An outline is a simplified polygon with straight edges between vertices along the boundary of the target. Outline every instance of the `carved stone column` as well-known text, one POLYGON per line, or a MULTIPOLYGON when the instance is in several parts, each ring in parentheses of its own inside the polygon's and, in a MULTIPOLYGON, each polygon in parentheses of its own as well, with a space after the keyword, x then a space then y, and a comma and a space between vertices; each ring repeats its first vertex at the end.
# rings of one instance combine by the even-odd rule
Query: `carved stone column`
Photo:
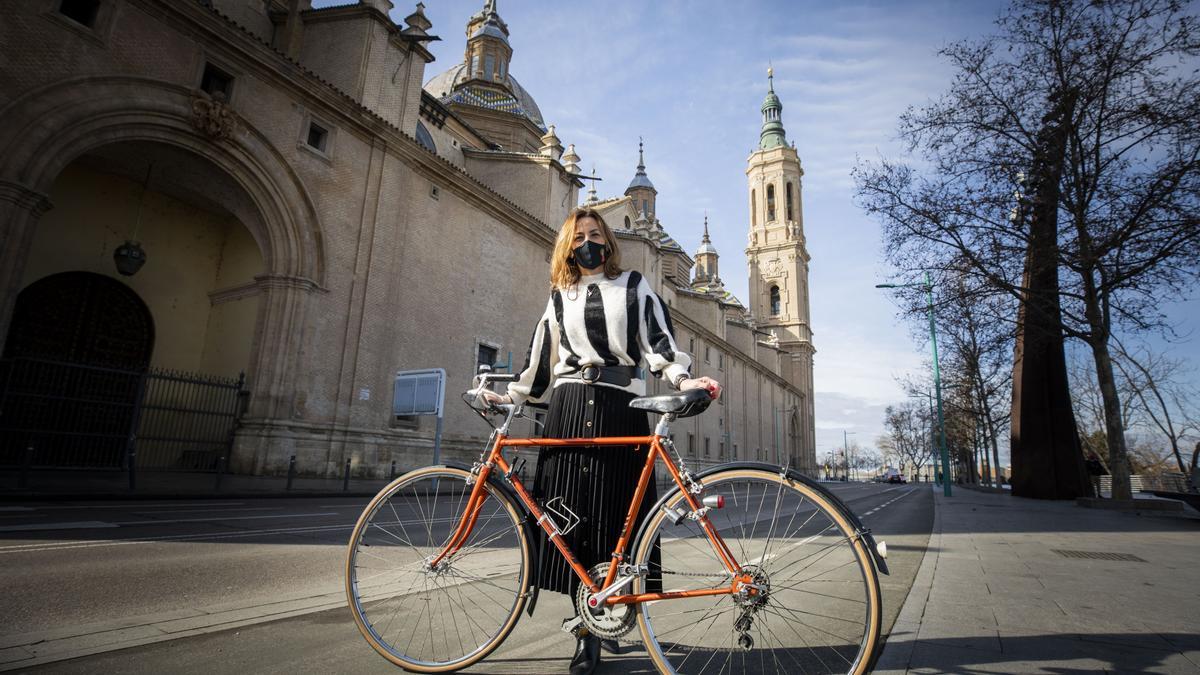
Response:
POLYGON ((13 311, 31 246, 34 232, 41 215, 53 207, 46 195, 14 182, 0 181, 0 241, 4 242, 0 250, 0 355, 4 349, 13 311))
POLYGON ((278 474, 286 471, 292 442, 286 426, 296 417, 294 407, 298 387, 305 387, 303 352, 307 310, 312 294, 320 289, 311 279, 278 274, 267 274, 254 277, 261 291, 259 311, 247 384, 250 391, 250 402, 241 427, 236 434, 230 469, 236 473, 263 474, 278 474))

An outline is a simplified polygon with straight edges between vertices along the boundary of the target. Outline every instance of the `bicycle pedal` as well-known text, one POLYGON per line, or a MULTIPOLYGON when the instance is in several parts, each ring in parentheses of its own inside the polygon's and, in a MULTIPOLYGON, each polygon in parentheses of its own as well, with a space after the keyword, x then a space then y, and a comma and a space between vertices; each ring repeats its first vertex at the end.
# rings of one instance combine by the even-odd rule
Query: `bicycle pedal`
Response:
POLYGON ((575 616, 569 618, 563 619, 561 629, 564 632, 569 633, 578 637, 577 633, 584 623, 580 616, 575 616))

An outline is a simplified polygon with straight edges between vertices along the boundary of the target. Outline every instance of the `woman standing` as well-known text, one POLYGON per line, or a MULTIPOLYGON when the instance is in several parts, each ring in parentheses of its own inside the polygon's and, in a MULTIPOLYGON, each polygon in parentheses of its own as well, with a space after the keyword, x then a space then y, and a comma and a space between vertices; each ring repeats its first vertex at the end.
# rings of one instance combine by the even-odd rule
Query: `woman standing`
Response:
MULTIPOLYGON (((526 364, 517 381, 509 384, 506 396, 485 392, 490 403, 549 402, 543 433, 544 437, 647 436, 651 430, 645 413, 628 407, 629 400, 646 394, 646 372, 639 366, 644 357, 651 374, 661 377, 678 390, 707 388, 714 399, 720 395, 720 383, 708 377, 690 378, 691 357, 678 349, 667 307, 638 271, 622 271, 617 240, 598 212, 579 207, 570 214, 560 230, 552 253, 550 298, 532 336, 526 364)), ((646 458, 647 447, 547 447, 540 451, 532 494, 543 504, 557 498, 580 518, 580 523, 563 538, 586 568, 609 562, 646 458)), ((573 599, 580 580, 555 551, 544 550, 536 579, 537 587, 566 594, 573 599)), ((569 673, 574 675, 590 674, 600 660, 598 639, 581 630, 569 673)), ((658 499, 653 480, 642 503, 639 521, 658 499)))

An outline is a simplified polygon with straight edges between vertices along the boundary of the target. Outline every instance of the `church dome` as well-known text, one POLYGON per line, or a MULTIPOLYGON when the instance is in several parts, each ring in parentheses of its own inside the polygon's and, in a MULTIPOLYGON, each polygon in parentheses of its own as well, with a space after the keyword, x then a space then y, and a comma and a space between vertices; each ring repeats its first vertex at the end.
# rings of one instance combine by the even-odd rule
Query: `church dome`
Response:
POLYGON ((477 81, 470 84, 463 84, 469 81, 467 64, 462 62, 435 76, 425 83, 424 90, 443 103, 455 103, 480 107, 509 113, 524 117, 544 132, 546 127, 539 108, 531 95, 510 75, 506 75, 503 83, 489 86, 477 81))

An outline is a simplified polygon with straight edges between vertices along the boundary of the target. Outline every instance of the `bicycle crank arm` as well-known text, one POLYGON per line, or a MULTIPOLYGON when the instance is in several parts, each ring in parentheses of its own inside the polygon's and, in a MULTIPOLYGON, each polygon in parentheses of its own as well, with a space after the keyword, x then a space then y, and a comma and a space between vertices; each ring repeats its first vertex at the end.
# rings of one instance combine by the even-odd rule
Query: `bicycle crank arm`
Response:
POLYGON ((616 594, 633 581, 636 575, 630 575, 616 579, 613 584, 608 587, 589 597, 587 601, 588 607, 593 610, 597 610, 605 604, 609 597, 616 594))

